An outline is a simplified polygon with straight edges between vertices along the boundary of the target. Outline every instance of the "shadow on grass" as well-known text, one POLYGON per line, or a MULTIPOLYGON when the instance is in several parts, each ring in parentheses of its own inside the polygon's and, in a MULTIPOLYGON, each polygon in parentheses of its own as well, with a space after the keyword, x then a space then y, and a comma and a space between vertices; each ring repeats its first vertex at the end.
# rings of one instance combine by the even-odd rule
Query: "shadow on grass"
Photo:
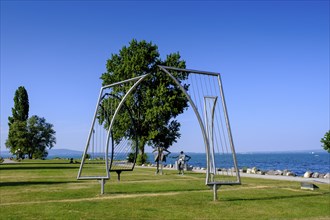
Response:
POLYGON ((221 198, 220 201, 225 201, 223 202, 229 201, 227 202, 234 201, 258 201, 275 200, 287 199, 298 198, 306 198, 319 196, 328 195, 330 194, 330 192, 325 192, 321 193, 312 194, 294 195, 288 195, 276 196, 272 196, 256 198, 231 198, 225 199, 227 198, 221 198))
POLYGON ((171 189, 157 190, 149 190, 145 189, 147 190, 139 190, 129 191, 119 190, 115 192, 105 192, 106 195, 126 195, 137 194, 135 195, 144 194, 157 194, 159 193, 160 195, 168 193, 177 193, 179 194, 184 193, 195 192, 199 192, 203 191, 206 192, 209 190, 194 189, 176 190, 171 189))
MULTIPOLYGON (((69 166, 0 166, 0 170, 29 170, 46 169, 51 169, 49 170, 56 169, 78 169, 78 166, 71 166, 67 165, 69 166)), ((64 164, 63 164, 61 165, 66 165, 64 164)))
POLYGON ((73 183, 77 183, 77 181, 51 181, 53 182, 47 181, 25 181, 21 182, 0 182, 0 187, 9 186, 20 186, 37 185, 49 185, 62 184, 73 183))

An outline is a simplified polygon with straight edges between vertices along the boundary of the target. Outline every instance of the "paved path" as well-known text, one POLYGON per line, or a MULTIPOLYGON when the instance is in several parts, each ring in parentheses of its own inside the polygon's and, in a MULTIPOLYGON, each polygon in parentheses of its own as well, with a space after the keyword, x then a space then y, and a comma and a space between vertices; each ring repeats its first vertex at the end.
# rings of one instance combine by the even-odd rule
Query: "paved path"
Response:
POLYGON ((240 173, 240 175, 243 177, 256 178, 268 179, 281 180, 291 181, 306 182, 321 183, 330 184, 330 179, 312 178, 297 177, 289 176, 268 175, 252 174, 240 173))
MULTIPOLYGON (((267 179, 280 180, 289 181, 306 182, 317 183, 330 184, 330 179, 318 178, 308 178, 300 177, 286 176, 272 175, 268 175, 252 174, 240 173, 240 176, 243 177, 256 178, 267 179)), ((207 171, 205 170, 199 170, 194 169, 191 171, 195 172, 204 173, 207 171)), ((148 168, 152 168, 157 169, 154 167, 144 166, 140 166, 138 167, 148 168)), ((173 168, 162 168, 165 170, 173 170, 173 168)))
POLYGON ((3 164, 15 163, 19 163, 16 161, 8 159, 4 159, 3 164))
MULTIPOLYGON (((278 180, 291 181, 304 182, 319 183, 330 184, 330 179, 314 178, 295 177, 291 176, 287 176, 271 175, 250 174, 244 173, 240 173, 240 176, 243 177, 255 178, 268 179, 278 180)), ((203 170, 192 170, 195 172, 205 173, 207 171, 203 170)))

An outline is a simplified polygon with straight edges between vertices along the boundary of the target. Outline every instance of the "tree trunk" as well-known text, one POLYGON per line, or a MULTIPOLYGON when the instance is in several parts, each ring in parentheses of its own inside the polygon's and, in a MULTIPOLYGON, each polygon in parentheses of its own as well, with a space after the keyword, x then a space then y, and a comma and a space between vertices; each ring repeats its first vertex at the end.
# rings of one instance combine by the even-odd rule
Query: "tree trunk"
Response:
POLYGON ((159 172, 159 160, 157 160, 157 161, 156 165, 157 163, 156 170, 156 174, 160 173, 159 172))
POLYGON ((145 150, 144 145, 145 147, 145 142, 141 141, 139 143, 139 153, 141 161, 140 160, 141 164, 145 164, 146 160, 145 154, 145 150))

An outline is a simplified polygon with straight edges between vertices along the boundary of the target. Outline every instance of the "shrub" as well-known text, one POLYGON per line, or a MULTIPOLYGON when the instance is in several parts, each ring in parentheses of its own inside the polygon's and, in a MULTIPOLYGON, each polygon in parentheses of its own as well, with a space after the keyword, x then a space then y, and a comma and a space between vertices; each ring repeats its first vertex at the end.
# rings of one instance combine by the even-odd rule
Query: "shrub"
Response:
POLYGON ((147 161, 148 158, 146 153, 142 154, 138 154, 136 162, 137 165, 142 165, 143 164, 142 161, 147 161))
POLYGON ((129 153, 127 157, 128 162, 133 163, 135 158, 135 153, 129 153))

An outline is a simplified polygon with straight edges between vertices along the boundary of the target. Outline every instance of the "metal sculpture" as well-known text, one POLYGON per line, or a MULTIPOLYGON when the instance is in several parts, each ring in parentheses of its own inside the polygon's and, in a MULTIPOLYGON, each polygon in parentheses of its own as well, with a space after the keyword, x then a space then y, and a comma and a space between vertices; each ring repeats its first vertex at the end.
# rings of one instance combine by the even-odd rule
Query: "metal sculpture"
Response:
MULTIPOLYGON (((163 66, 159 66, 160 70, 165 74, 172 79, 185 95, 191 108, 193 109, 200 127, 205 147, 207 166, 205 183, 213 189, 215 201, 217 198, 217 189, 222 185, 235 185, 241 183, 236 157, 235 149, 232 136, 220 74, 211 72, 185 69, 163 66), (186 83, 190 84, 189 92, 182 86, 182 82, 176 79, 171 72, 184 72, 190 74, 186 83), (225 160, 230 160, 233 168, 225 167, 227 168, 219 167, 223 164, 216 158, 221 158, 221 154, 225 160), (216 103, 219 98, 221 101, 222 105, 216 103), (204 85, 199 85, 204 81, 204 85), (204 114, 204 119, 200 116, 204 114), (206 85, 207 81, 210 85, 206 85)), ((123 161, 117 158, 118 152, 112 133, 114 128, 114 124, 119 112, 125 110, 129 112, 129 107, 125 105, 125 101, 129 95, 134 94, 134 89, 147 78, 148 74, 141 76, 115 83, 101 88, 100 94, 86 146, 82 159, 77 179, 96 179, 101 181, 101 192, 103 195, 105 180, 110 178, 110 171, 117 171, 119 180, 121 171, 133 170, 136 158, 137 148, 135 150, 135 156, 129 169, 123 165, 123 161), (101 125, 107 132, 107 136, 105 141, 103 141, 105 173, 104 175, 82 175, 82 171, 86 161, 86 157, 88 150, 92 145, 91 138, 93 134, 96 120, 98 119, 98 112, 102 110, 102 102, 106 96, 113 97, 112 92, 104 93, 106 89, 112 89, 127 83, 131 83, 129 89, 125 91, 122 97, 114 97, 118 101, 115 105, 114 112, 107 113, 106 120, 101 121, 101 125), (111 154, 108 153, 111 145, 111 154)), ((130 143, 131 148, 137 147, 137 143, 130 143)), ((132 122, 131 126, 135 126, 133 117, 130 118, 132 122)))

